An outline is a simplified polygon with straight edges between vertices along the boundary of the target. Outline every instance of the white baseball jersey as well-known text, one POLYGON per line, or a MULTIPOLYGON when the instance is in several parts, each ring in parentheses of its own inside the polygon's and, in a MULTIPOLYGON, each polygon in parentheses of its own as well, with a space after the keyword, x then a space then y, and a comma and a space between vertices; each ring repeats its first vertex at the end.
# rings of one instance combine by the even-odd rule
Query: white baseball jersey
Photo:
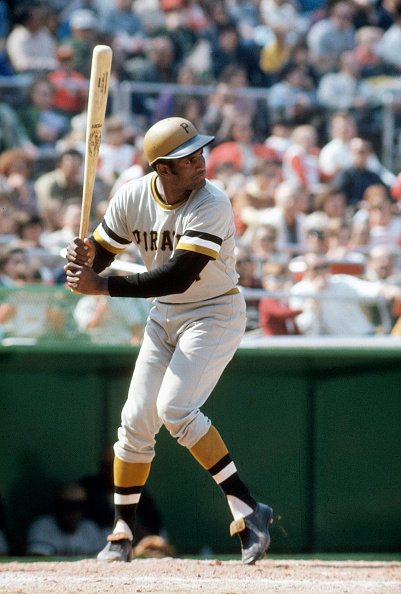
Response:
POLYGON ((199 278, 183 293, 163 296, 162 301, 172 303, 188 303, 206 300, 225 294, 236 288, 238 277, 235 268, 234 248, 235 244, 235 228, 232 207, 228 197, 218 188, 207 180, 205 186, 199 190, 194 190, 186 200, 170 205, 164 203, 157 187, 157 174, 153 172, 138 180, 131 181, 120 188, 111 200, 102 223, 95 229, 94 236, 95 240, 111 253, 118 254, 124 251, 133 242, 139 250, 147 270, 153 270, 167 263, 176 249, 192 251, 210 256, 211 259, 201 273, 199 278))

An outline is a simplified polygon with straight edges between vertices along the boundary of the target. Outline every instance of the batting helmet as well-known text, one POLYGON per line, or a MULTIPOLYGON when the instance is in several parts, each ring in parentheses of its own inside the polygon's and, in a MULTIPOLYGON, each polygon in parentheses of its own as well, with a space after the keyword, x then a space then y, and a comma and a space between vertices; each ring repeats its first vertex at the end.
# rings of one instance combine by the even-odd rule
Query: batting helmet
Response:
POLYGON ((150 165, 154 165, 159 159, 175 159, 185 157, 195 152, 213 141, 214 137, 200 134, 192 123, 186 119, 179 117, 172 117, 161 120, 153 125, 147 132, 144 138, 143 149, 146 157, 150 165))

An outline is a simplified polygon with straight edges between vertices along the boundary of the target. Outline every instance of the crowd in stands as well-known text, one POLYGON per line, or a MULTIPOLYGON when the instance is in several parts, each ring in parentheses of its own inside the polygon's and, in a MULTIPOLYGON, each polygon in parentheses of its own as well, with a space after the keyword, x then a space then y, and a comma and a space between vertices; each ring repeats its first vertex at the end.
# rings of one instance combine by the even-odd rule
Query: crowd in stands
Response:
MULTIPOLYGON (((248 330, 266 335, 350 335, 399 334, 401 305, 401 173, 382 164, 383 101, 389 90, 399 89, 401 66, 401 0, 57 0, 18 2, 0 0, 0 292, 0 338, 49 336, 84 336, 95 342, 108 337, 113 323, 122 342, 139 343, 149 303, 132 299, 130 312, 123 303, 100 299, 80 299, 64 295, 63 249, 79 230, 86 128, 86 105, 92 50, 100 42, 113 47, 111 89, 94 188, 91 227, 99 223, 109 200, 119 186, 150 171, 142 152, 142 138, 148 127, 160 118, 177 115, 190 119, 202 133, 213 134, 217 140, 204 151, 208 178, 225 189, 231 200, 236 218, 239 284, 247 290, 248 330), (131 92, 128 111, 119 111, 115 102, 123 83, 166 83, 160 93, 131 92), (21 297, 8 290, 28 285, 60 289, 37 302, 33 292, 21 297), (76 328, 60 334, 67 312, 76 328), (174 93, 174 85, 193 90, 174 93)), ((133 246, 120 262, 141 264, 133 246)))

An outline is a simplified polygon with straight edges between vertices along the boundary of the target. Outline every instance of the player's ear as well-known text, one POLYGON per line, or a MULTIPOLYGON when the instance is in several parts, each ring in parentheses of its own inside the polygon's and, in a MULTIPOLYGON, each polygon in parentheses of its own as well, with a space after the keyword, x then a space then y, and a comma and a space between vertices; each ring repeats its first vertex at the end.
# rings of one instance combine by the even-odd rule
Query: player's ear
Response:
POLYGON ((160 177, 165 177, 171 173, 170 166, 166 163, 157 163, 155 167, 156 171, 160 177))

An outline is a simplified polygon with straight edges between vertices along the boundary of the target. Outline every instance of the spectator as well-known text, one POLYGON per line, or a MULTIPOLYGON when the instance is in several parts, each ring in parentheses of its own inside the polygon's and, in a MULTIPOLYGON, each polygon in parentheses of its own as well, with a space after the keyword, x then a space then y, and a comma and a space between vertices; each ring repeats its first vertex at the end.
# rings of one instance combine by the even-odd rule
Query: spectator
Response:
POLYGON ((11 198, 7 193, 0 189, 0 249, 3 244, 8 244, 16 239, 16 230, 17 226, 16 219, 16 210, 12 202, 11 198))
POLYGON ((16 234, 18 241, 18 245, 27 250, 32 268, 36 271, 43 283, 48 284, 53 284, 54 280, 54 270, 59 264, 58 254, 56 257, 52 256, 44 246, 43 239, 45 231, 43 221, 38 215, 20 212, 15 215, 16 227, 16 234))
POLYGON ((369 251, 370 237, 370 229, 367 221, 361 220, 357 220, 354 218, 351 222, 351 229, 348 250, 349 256, 353 255, 361 261, 364 262, 366 259, 366 255, 369 251))
MULTIPOLYGON (((307 226, 308 223, 306 223, 305 251, 310 253, 323 254, 327 254, 328 248, 329 247, 328 236, 326 226, 317 224, 313 226, 307 226)), ((296 258, 298 261, 303 260, 303 255, 301 255, 296 258)), ((292 258, 292 263, 294 260, 292 258)))
POLYGON ((274 226, 261 224, 253 229, 253 233, 249 243, 253 256, 258 264, 258 276, 262 277, 263 267, 266 263, 282 261, 283 257, 278 251, 276 247, 277 231, 274 226))
POLYGON ((205 36, 209 41, 213 45, 218 43, 218 38, 219 30, 223 27, 237 21, 232 12, 231 6, 224 0, 216 0, 212 3, 207 2, 203 4, 208 20, 208 25, 204 31, 205 36))
MULTIPOLYGON (((199 101, 199 97, 189 97, 187 93, 181 96, 171 91, 167 91, 165 92, 161 92, 156 102, 156 104, 152 114, 152 122, 156 122, 160 119, 173 116, 177 116, 182 113, 183 103, 193 100, 199 101)), ((177 85, 190 87, 199 84, 199 78, 194 70, 191 66, 184 64, 179 67, 177 71, 176 80, 177 85)), ((202 126, 197 125, 198 128, 202 126)))
POLYGON ((398 252, 394 251, 390 246, 384 244, 373 247, 369 252, 366 263, 364 278, 371 281, 383 281, 401 286, 401 272, 399 264, 397 265, 398 258, 397 257, 398 252))
MULTIPOLYGON (((83 187, 82 174, 83 156, 77 149, 68 149, 59 155, 56 168, 38 177, 35 183, 35 188, 37 193, 41 216, 43 217, 46 229, 50 232, 57 230, 61 227, 60 215, 61 207, 63 203, 70 199, 82 196, 83 187)), ((95 216, 97 205, 107 198, 108 194, 108 190, 100 180, 96 178, 94 189, 92 214, 95 216)))
POLYGON ((269 86, 278 81, 280 73, 285 64, 289 61, 291 53, 291 47, 288 39, 291 28, 291 24, 285 21, 281 23, 276 23, 272 28, 273 38, 268 40, 266 44, 262 47, 260 57, 260 67, 262 71, 266 76, 266 84, 269 86))
POLYGON ((32 159, 29 153, 22 149, 10 149, 0 153, 0 189, 8 194, 16 210, 24 212, 28 214, 38 214, 38 208, 37 197, 32 176, 32 159))
POLYGON ((259 323, 264 336, 300 335, 300 331, 294 319, 302 312, 302 309, 292 309, 288 304, 288 299, 286 295, 291 286, 292 282, 287 265, 276 263, 267 263, 264 267, 262 281, 263 287, 273 295, 261 298, 259 305, 259 323))
POLYGON ((307 38, 312 63, 321 75, 325 73, 335 71, 340 55, 347 50, 353 50, 356 42, 355 35, 355 28, 352 21, 353 17, 353 5, 347 1, 342 0, 333 3, 329 6, 327 16, 317 21, 310 27, 307 38))
POLYGON ((100 145, 97 169, 97 175, 110 190, 118 177, 127 169, 135 164, 137 151, 134 144, 134 131, 132 127, 126 125, 121 117, 117 116, 109 116, 105 118, 104 129, 104 136, 100 145))
POLYGON ((40 269, 34 267, 36 263, 30 256, 28 249, 17 244, 10 246, 0 254, 0 287, 11 290, 2 292, 3 300, 0 306, 0 333, 3 338, 35 342, 45 336, 50 336, 54 338, 56 334, 65 338, 63 333, 64 325, 64 319, 58 305, 53 299, 52 295, 34 287, 43 282, 40 269), (15 290, 13 290, 29 286, 29 291, 15 290))
POLYGON ((27 132, 32 143, 34 144, 42 151, 47 149, 54 150, 57 140, 66 134, 69 129, 69 121, 67 117, 60 114, 53 108, 54 88, 50 81, 45 78, 38 78, 33 82, 28 91, 27 104, 20 112, 20 120, 27 132))
POLYGON ((287 256, 277 249, 277 230, 274 226, 267 224, 261 224, 256 226, 252 230, 252 234, 246 234, 241 239, 241 245, 250 249, 255 263, 255 273, 258 279, 263 279, 264 269, 270 262, 273 265, 285 265, 289 262, 287 256))
MULTIPOLYGON (((398 252, 391 247, 384 244, 373 247, 369 252, 367 256, 364 277, 367 280, 374 282, 379 282, 392 285, 401 286, 401 273, 399 265, 397 265, 398 260, 397 256, 398 252)), ((392 328, 401 314, 401 302, 398 298, 393 301, 386 303, 387 318, 392 328)), ((371 318, 375 321, 377 325, 380 325, 383 311, 373 306, 369 311, 371 318)))
POLYGON ((348 167, 350 162, 350 151, 349 144, 352 138, 356 137, 357 130, 355 118, 348 112, 335 111, 328 118, 328 131, 329 139, 322 147, 319 154, 319 167, 322 173, 323 178, 327 181, 331 180, 339 171, 348 167))
POLYGON ((290 54, 289 62, 294 64, 298 66, 304 73, 305 77, 313 82, 314 89, 316 88, 319 82, 320 76, 317 70, 313 64, 310 56, 310 52, 309 47, 305 38, 303 38, 291 47, 290 54))
POLYGON ((74 60, 75 56, 73 48, 67 45, 61 45, 57 48, 56 55, 58 64, 56 68, 48 74, 48 78, 53 88, 53 98, 52 107, 59 113, 70 118, 82 112, 84 109, 88 93, 87 82, 86 78, 79 72, 74 69, 74 60))
POLYGON ((291 135, 294 127, 288 120, 282 119, 284 120, 277 120, 272 123, 271 127, 270 132, 265 141, 266 147, 273 149, 275 152, 279 161, 282 161, 285 152, 291 145, 291 135))
MULTIPOLYGON (((349 166, 351 159, 351 151, 350 144, 352 139, 357 136, 357 129, 355 117, 348 112, 337 111, 329 117, 329 140, 322 148, 319 154, 319 165, 323 176, 326 181, 329 181, 338 173, 349 166)), ((369 169, 379 174, 383 182, 387 185, 392 185, 395 181, 395 176, 383 166, 375 153, 371 151, 368 157, 366 164, 369 169)))
POLYGON ((61 224, 60 228, 45 235, 42 240, 45 247, 48 250, 53 254, 59 254, 61 250, 65 248, 71 240, 79 235, 81 215, 82 210, 80 197, 75 197, 65 201, 61 207, 60 220, 61 224))
POLYGON ((37 215, 31 215, 27 213, 18 213, 15 218, 17 225, 16 223, 17 236, 20 244, 27 248, 43 248, 41 241, 42 235, 44 231, 44 227, 42 219, 37 215))
POLYGON ((90 556, 95 554, 101 546, 103 536, 94 522, 85 517, 86 494, 84 489, 77 484, 67 484, 56 493, 53 512, 39 517, 29 526, 26 551, 28 555, 49 556, 90 556))
MULTIPOLYGON (((236 269, 239 276, 238 282, 239 286, 245 289, 261 289, 262 287, 260 274, 258 276, 258 264, 256 260, 253 256, 251 248, 249 246, 237 245, 235 249, 236 263, 236 269)), ((259 327, 259 315, 258 311, 259 303, 258 299, 247 298, 247 310, 246 331, 254 330, 259 327)))
MULTIPOLYGON (((246 114, 252 122, 259 121, 259 113, 264 119, 264 127, 268 118, 265 110, 260 103, 251 97, 246 97, 242 91, 248 86, 248 79, 246 70, 240 67, 228 65, 222 74, 214 90, 209 96, 206 103, 205 112, 202 117, 203 126, 208 133, 215 136, 217 145, 230 139, 230 131, 237 118, 238 114, 246 114)), ((259 129, 263 130, 262 124, 259 129)))
POLYGON ((323 214, 326 218, 328 224, 332 219, 346 221, 351 218, 348 213, 346 198, 344 194, 334 189, 328 184, 321 184, 316 188, 312 195, 313 197, 313 211, 323 214))
POLYGON ((305 249, 306 233, 306 216, 303 211, 305 194, 303 189, 296 184, 286 181, 278 185, 275 192, 275 207, 260 212, 259 223, 270 224, 277 228, 277 238, 276 245, 278 250, 283 252, 289 256, 293 256, 305 249))
POLYGON ((33 0, 29 2, 22 2, 15 10, 15 24, 10 33, 7 39, 6 46, 9 59, 15 72, 19 74, 24 73, 35 75, 42 72, 47 72, 53 70, 56 66, 56 42, 47 25, 48 10, 45 4, 39 1, 33 0))
POLYGON ((378 53, 383 62, 392 68, 395 74, 400 74, 401 70, 401 6, 397 3, 395 3, 394 11, 392 15, 394 20, 391 26, 383 34, 377 48, 378 53))
POLYGON ((381 124, 380 119, 380 101, 377 93, 372 86, 362 79, 360 74, 361 68, 352 51, 345 51, 340 54, 338 71, 325 73, 320 80, 317 91, 318 100, 321 106, 329 112, 341 110, 353 113, 359 132, 364 136, 377 134, 381 124))
POLYGON ((368 162, 369 158, 372 153, 372 148, 370 142, 362 138, 354 137, 350 142, 351 159, 348 167, 342 170, 335 176, 331 182, 332 187, 345 194, 347 201, 347 205, 354 209, 358 208, 364 193, 367 188, 372 185, 381 185, 385 186, 379 174, 369 169, 368 162))
POLYGON ((74 311, 74 318, 80 331, 89 336, 92 343, 123 344, 137 345, 141 343, 147 316, 151 305, 146 299, 136 299, 132 302, 122 298, 109 300, 104 296, 98 295, 81 297, 74 311))
POLYGON ((145 25, 141 16, 135 9, 135 0, 113 0, 110 7, 107 8, 100 20, 100 30, 104 33, 110 35, 112 39, 113 59, 116 63, 118 71, 128 57, 142 52, 146 43, 146 36, 145 25))
POLYGON ((351 275, 329 273, 328 261, 324 255, 307 253, 305 257, 306 268, 303 279, 290 288, 290 307, 303 309, 302 313, 295 319, 302 333, 309 335, 366 336, 375 334, 376 330, 362 308, 361 303, 364 299, 385 300, 390 301, 401 298, 401 289, 394 285, 380 283, 363 280, 351 275))
POLYGON ((362 78, 374 77, 389 73, 390 75, 389 69, 384 63, 379 54, 378 47, 383 34, 383 29, 377 26, 370 25, 358 28, 356 32, 356 45, 353 52, 354 57, 360 66, 360 74, 362 78))
POLYGON ((283 156, 283 176, 284 180, 292 181, 304 187, 309 191, 313 191, 318 185, 321 180, 319 164, 319 152, 317 132, 315 127, 309 124, 305 124, 300 126, 296 126, 293 131, 291 137, 291 144, 285 152, 283 156))
POLYGON ((7 54, 6 47, 6 41, 10 31, 11 27, 11 17, 10 10, 8 4, 5 0, 0 0, 0 76, 12 76, 14 72, 7 54))
POLYGON ((271 86, 268 97, 268 105, 271 112, 271 117, 272 123, 284 119, 290 122, 294 126, 310 122, 316 116, 317 110, 317 104, 316 91, 314 87, 312 79, 305 74, 304 69, 292 62, 288 62, 281 71, 280 76, 280 80, 271 86))
POLYGON ((0 254, 0 287, 4 287, 11 288, 21 286, 30 278, 30 273, 29 262, 26 250, 21 247, 12 244, 2 250, 0 254))
POLYGON ((281 29, 285 27, 287 29, 288 39, 287 43, 290 47, 301 38, 305 32, 307 22, 300 14, 297 6, 294 2, 285 0, 261 0, 260 5, 260 11, 263 22, 266 23, 270 30, 276 32, 277 28, 281 29))
POLYGON ((401 234, 401 217, 394 209, 394 204, 390 197, 387 188, 381 185, 371 185, 364 191, 361 207, 355 215, 355 219, 360 220, 366 220, 370 230, 370 247, 383 244, 390 246, 394 249, 400 248, 401 234))
POLYGON ((354 4, 354 10, 353 23, 357 30, 369 26, 376 26, 383 30, 387 30, 393 23, 393 14, 398 0, 384 0, 378 3, 376 2, 368 2, 358 0, 352 4, 354 4))
POLYGON ((275 153, 263 143, 254 142, 253 137, 254 132, 250 118, 246 115, 238 114, 231 128, 229 141, 222 143, 211 149, 209 154, 206 159, 207 176, 213 178, 215 175, 215 168, 224 163, 232 163, 237 171, 242 171, 244 175, 249 175, 259 159, 263 158, 270 161, 276 158, 275 153))
POLYGON ((170 37, 164 34, 153 37, 147 46, 144 53, 129 58, 124 62, 122 76, 131 80, 137 81, 154 82, 174 83, 176 79, 176 56, 174 44, 170 37))
POLYGON ((98 28, 99 24, 95 13, 91 10, 84 8, 73 10, 69 17, 70 34, 67 38, 63 40, 63 44, 71 47, 74 52, 74 61, 73 66, 74 70, 81 73, 85 78, 89 79, 91 66, 92 53, 97 41, 98 28))
MULTIPOLYGON (((330 263, 337 263, 341 266, 344 266, 343 271, 348 270, 350 274, 352 270, 357 270, 354 267, 348 268, 347 264, 362 264, 361 258, 349 252, 349 247, 352 227, 350 222, 348 222, 341 218, 332 218, 328 223, 325 232, 327 236, 327 248, 326 255, 330 263)), ((363 268, 359 268, 359 272, 363 272, 363 268)))
POLYGON ((264 86, 266 81, 263 73, 260 67, 260 46, 252 40, 242 38, 236 23, 232 21, 217 28, 217 37, 211 45, 210 49, 211 55, 212 73, 215 80, 219 80, 223 72, 228 65, 232 65, 244 68, 248 75, 249 84, 252 86, 264 86))
POLYGON ((253 236, 254 229, 259 223, 259 217, 266 209, 274 207, 275 203, 274 197, 277 186, 281 183, 282 179, 281 168, 278 162, 264 159, 259 159, 253 170, 251 175, 240 179, 234 176, 232 178, 232 188, 228 185, 235 216, 238 235, 246 242, 249 240, 247 228, 249 227, 251 236, 253 236))
POLYGON ((7 103, 0 100, 0 152, 10 149, 21 148, 27 151, 32 157, 37 155, 38 150, 30 139, 25 129, 20 120, 17 112, 10 106, 7 103))
POLYGON ((193 29, 189 21, 190 12, 187 9, 187 4, 186 0, 162 0, 161 7, 164 13, 164 24, 157 32, 158 35, 165 35, 171 39, 174 47, 175 60, 177 69, 184 64, 192 59, 192 53, 197 46, 198 35, 193 29))

